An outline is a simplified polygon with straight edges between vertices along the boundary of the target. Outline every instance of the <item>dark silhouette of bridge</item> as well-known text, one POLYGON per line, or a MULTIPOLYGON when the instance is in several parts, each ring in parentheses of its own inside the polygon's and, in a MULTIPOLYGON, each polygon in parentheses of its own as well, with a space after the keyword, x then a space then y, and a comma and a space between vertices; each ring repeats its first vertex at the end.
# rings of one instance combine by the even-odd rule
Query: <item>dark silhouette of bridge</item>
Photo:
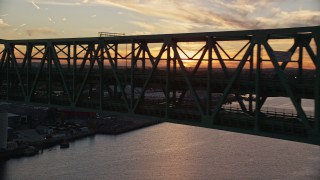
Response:
POLYGON ((30 104, 80 110, 101 111, 153 118, 164 121, 232 131, 309 143, 320 145, 320 36, 320 26, 312 27, 219 32, 132 36, 125 36, 82 38, 19 40, 0 40, 0 100, 9 102, 30 104), (293 106, 292 113, 271 111, 261 109, 269 97, 288 97, 293 106), (301 105, 302 99, 314 99, 314 112, 306 112, 301 105))

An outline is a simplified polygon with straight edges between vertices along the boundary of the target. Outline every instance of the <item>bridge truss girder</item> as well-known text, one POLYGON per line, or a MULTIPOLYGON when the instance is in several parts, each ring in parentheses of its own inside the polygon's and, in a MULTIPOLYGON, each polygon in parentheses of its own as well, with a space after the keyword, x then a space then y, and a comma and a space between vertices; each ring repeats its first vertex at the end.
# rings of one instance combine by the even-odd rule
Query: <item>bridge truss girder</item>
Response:
POLYGON ((320 144, 320 54, 320 26, 312 27, 262 30, 156 35, 88 38, 23 40, 0 40, 0 99, 4 101, 23 103, 30 103, 55 107, 83 109, 152 117, 166 121, 218 129, 228 130, 318 144, 320 144), (284 116, 280 118, 274 116, 274 120, 270 120, 269 115, 261 111, 267 97, 281 96, 290 98, 296 113, 290 120, 284 116), (296 53, 298 59, 294 61, 279 62, 274 52, 274 48, 270 41, 281 41, 285 39, 294 40, 292 46, 286 51, 292 54, 296 53), (314 113, 308 116, 301 104, 301 98, 314 99, 314 113), (240 106, 238 110, 228 111, 225 105, 231 100, 240 106), (224 42, 234 42, 236 47, 234 52, 225 48, 224 42), (307 60, 307 55, 313 64, 311 70, 304 70, 303 65, 307 60), (287 68, 288 64, 297 64, 294 70, 287 68), (305 82, 304 76, 309 73, 313 76, 305 82), (247 105, 244 101, 244 93, 249 94, 247 105), (187 52, 189 44, 196 45, 191 47, 193 54, 187 52), (292 81, 290 72, 295 72, 296 80, 292 81), (298 87, 295 85, 307 86, 310 81, 313 87, 298 87), (280 89, 268 92, 269 87, 280 89), (269 67, 262 67, 263 63, 269 63, 269 67), (241 117, 247 120, 234 120, 241 117), (232 62, 237 65, 229 67, 232 62), (183 42, 188 47, 183 47, 183 42), (242 88, 247 85, 247 89, 242 88))

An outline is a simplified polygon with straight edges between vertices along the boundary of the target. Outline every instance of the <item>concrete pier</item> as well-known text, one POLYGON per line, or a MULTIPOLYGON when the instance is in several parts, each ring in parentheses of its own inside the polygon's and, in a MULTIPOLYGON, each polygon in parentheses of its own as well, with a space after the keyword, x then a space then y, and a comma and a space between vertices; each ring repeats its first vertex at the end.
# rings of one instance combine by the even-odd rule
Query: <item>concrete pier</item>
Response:
POLYGON ((0 149, 6 149, 7 147, 8 128, 8 113, 5 111, 0 111, 0 149))

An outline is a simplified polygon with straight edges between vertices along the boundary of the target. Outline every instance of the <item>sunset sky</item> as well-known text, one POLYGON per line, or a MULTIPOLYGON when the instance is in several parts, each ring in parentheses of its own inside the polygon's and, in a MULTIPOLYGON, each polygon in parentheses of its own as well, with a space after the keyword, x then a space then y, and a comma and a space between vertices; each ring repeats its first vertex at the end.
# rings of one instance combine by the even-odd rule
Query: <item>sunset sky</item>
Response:
POLYGON ((197 1, 193 0, 84 0, 0 0, 0 39, 24 39, 74 37, 93 37, 98 35, 98 32, 121 32, 127 35, 146 34, 155 34, 193 32, 214 31, 271 28, 309 26, 313 26, 320 25, 320 0, 224 0, 201 0, 197 1))

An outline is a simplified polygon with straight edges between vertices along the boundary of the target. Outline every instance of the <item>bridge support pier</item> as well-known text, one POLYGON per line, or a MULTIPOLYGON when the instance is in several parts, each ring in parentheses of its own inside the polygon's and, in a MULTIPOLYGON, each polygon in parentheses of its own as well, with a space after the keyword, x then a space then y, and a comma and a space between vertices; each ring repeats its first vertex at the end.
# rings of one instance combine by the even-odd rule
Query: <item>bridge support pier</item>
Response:
POLYGON ((8 130, 8 113, 5 111, 0 111, 0 149, 6 149, 7 147, 8 130))

